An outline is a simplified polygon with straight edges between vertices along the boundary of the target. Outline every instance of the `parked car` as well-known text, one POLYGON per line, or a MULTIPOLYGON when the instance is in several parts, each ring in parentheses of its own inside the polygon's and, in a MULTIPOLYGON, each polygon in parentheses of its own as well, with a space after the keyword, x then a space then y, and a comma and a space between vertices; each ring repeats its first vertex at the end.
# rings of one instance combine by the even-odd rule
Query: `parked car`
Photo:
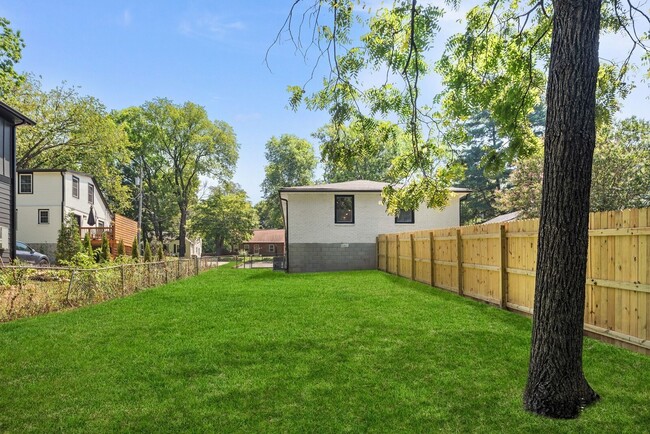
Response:
POLYGON ((21 242, 16 242, 16 257, 21 261, 30 263, 41 266, 45 266, 49 265, 49 260, 47 256, 43 254, 36 251, 32 248, 26 244, 21 242))

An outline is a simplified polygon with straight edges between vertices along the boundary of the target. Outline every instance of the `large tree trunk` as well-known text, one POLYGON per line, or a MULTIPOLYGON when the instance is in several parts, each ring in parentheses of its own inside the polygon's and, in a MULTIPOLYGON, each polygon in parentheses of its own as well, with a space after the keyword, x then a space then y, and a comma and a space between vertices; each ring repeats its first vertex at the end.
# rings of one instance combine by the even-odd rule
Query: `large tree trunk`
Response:
POLYGON ((597 400, 598 396, 587 383, 582 370, 583 331, 588 233, 589 201, 593 155, 595 144, 595 94, 598 66, 598 43, 601 0, 555 0, 554 5, 553 30, 547 99, 547 118, 545 142, 544 171, 535 292, 532 339, 528 381, 524 395, 524 406, 528 411, 555 418, 576 418, 582 407, 597 400))
POLYGON ((187 214, 187 207, 181 206, 180 209, 180 213, 179 236, 179 252, 178 254, 179 258, 184 258, 186 255, 186 238, 187 236, 186 232, 187 214))

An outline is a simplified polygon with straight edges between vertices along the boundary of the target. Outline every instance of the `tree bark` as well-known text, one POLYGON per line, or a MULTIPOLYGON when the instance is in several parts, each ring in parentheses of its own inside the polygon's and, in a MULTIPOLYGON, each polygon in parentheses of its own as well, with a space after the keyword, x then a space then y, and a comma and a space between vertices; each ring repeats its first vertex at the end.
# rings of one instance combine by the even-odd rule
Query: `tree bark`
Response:
POLYGON ((181 206, 180 209, 179 237, 179 252, 178 254, 179 258, 184 258, 186 255, 186 242, 185 244, 186 236, 187 210, 187 207, 181 206))
POLYGON ((578 416, 581 409, 600 398, 587 383, 582 370, 583 331, 588 234, 589 200, 593 154, 595 143, 595 90, 599 64, 598 53, 601 0, 554 0, 553 29, 547 98, 547 119, 544 148, 544 168, 530 362, 527 385, 524 394, 524 405, 527 410, 542 415, 557 418, 573 418, 578 416))

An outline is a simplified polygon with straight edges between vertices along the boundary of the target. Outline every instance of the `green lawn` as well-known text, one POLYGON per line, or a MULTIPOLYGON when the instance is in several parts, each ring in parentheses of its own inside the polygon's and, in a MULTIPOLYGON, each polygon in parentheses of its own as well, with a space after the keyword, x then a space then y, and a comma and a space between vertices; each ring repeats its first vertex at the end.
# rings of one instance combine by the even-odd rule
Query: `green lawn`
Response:
POLYGON ((585 343, 585 369, 588 379, 604 399, 586 410, 578 420, 554 421, 527 414, 522 409, 520 396, 525 382, 531 323, 528 319, 419 284, 374 271, 292 275, 263 270, 218 269, 190 279, 95 306, 0 325, 0 432, 112 432, 116 431, 173 432, 433 432, 647 432, 650 428, 650 358, 587 339, 585 343))

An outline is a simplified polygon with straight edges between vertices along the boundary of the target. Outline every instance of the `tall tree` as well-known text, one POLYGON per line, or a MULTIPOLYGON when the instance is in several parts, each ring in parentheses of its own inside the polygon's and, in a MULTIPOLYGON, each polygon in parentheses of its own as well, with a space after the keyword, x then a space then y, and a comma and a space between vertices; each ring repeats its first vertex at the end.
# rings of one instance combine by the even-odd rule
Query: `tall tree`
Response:
POLYGON ((182 105, 177 105, 166 99, 156 99, 142 105, 147 140, 159 155, 163 157, 169 168, 165 173, 166 181, 172 186, 180 216, 178 230, 179 240, 179 257, 185 257, 185 239, 187 235, 188 212, 190 205, 196 201, 200 181, 198 176, 209 176, 222 182, 231 179, 238 157, 238 146, 235 135, 230 125, 222 121, 210 121, 204 108, 188 101, 182 105))
POLYGON ((166 159, 159 151, 156 145, 151 139, 151 127, 145 117, 143 107, 131 107, 112 113, 113 119, 124 128, 132 145, 133 157, 131 161, 121 166, 124 182, 131 186, 131 208, 125 213, 128 217, 137 220, 139 216, 140 200, 140 181, 142 185, 142 230, 144 234, 153 233, 156 239, 162 243, 166 237, 177 235, 180 212, 176 202, 175 186, 169 182, 171 169, 166 159))
POLYGON ((265 168, 265 177, 261 185, 263 196, 263 204, 257 203, 256 208, 260 214, 260 220, 266 228, 279 228, 283 227, 282 213, 278 196, 279 188, 312 184, 317 161, 312 146, 308 141, 289 134, 283 134, 279 138, 273 137, 266 143, 266 150, 265 154, 267 161, 265 168))
MULTIPOLYGON (((524 396, 525 409, 552 417, 576 417, 582 407, 599 398, 587 383, 582 371, 582 329, 584 309, 589 193, 593 152, 595 143, 596 99, 600 101, 601 119, 606 119, 616 107, 616 99, 630 91, 625 79, 629 59, 619 66, 602 66, 599 77, 598 50, 601 0, 554 1, 551 6, 543 1, 526 4, 488 0, 485 6, 473 8, 468 14, 466 31, 450 39, 447 46, 449 54, 438 64, 448 91, 437 100, 442 102, 442 111, 437 119, 435 113, 420 110, 420 79, 427 67, 421 60, 437 27, 439 9, 418 5, 416 0, 398 1, 367 19, 354 13, 356 2, 352 0, 322 1, 299 0, 293 4, 290 15, 296 14, 298 5, 307 5, 304 14, 311 18, 320 40, 314 46, 326 51, 333 68, 322 89, 306 99, 308 108, 329 109, 335 123, 359 114, 364 105, 390 112, 403 122, 411 136, 412 152, 396 164, 408 174, 410 168, 418 168, 423 175, 399 190, 388 188, 384 191, 390 209, 403 204, 417 206, 424 197, 429 205, 441 202, 446 197, 438 191, 447 186, 455 170, 444 163, 441 170, 427 170, 443 155, 433 140, 426 140, 422 128, 428 113, 433 117, 434 130, 441 127, 443 143, 458 143, 466 132, 454 125, 477 110, 487 110, 508 142, 507 148, 490 159, 498 163, 532 152, 537 139, 528 121, 528 115, 540 100, 546 80, 545 71, 538 68, 548 65, 547 112, 544 171, 531 357, 527 387, 524 396), (398 89, 388 83, 365 91, 358 77, 364 68, 375 69, 386 65, 387 77, 400 77, 403 85, 398 89), (362 37, 364 47, 349 47, 358 22, 368 24, 370 32, 362 37), (331 19, 331 25, 321 24, 326 17, 331 19)), ((608 29, 621 32, 635 17, 650 23, 649 16, 632 4, 623 12, 621 2, 611 2, 604 10, 608 29)), ((304 99, 305 87, 292 87, 291 103, 295 106, 304 99)), ((645 48, 646 33, 640 34, 629 30, 635 48, 645 48)), ((289 32, 300 37, 299 20, 288 19, 285 25, 289 32)))
POLYGON ((24 42, 19 31, 14 31, 10 26, 10 21, 3 17, 0 17, 0 98, 5 99, 8 93, 10 93, 16 86, 21 84, 24 80, 24 75, 17 73, 14 68, 15 64, 19 62, 22 56, 22 50, 25 46, 24 42))
POLYGON ((193 232, 201 234, 205 241, 206 250, 218 254, 222 254, 225 247, 237 249, 240 243, 250 238, 254 229, 258 227, 259 222, 257 212, 247 199, 246 192, 237 185, 225 184, 224 186, 212 188, 208 197, 197 205, 190 225, 193 232))
POLYGON ((39 80, 34 75, 29 75, 26 80, 14 90, 7 100, 15 108, 33 119, 36 123, 35 127, 17 130, 16 164, 18 168, 38 168, 78 170, 93 175, 110 203, 112 211, 123 212, 129 207, 129 188, 121 182, 122 178, 119 166, 129 163, 131 157, 130 144, 127 136, 108 114, 104 105, 95 97, 79 95, 77 88, 62 85, 50 90, 44 90, 39 80))
MULTIPOLYGON (((633 117, 601 127, 598 133, 594 157, 590 199, 590 211, 600 211, 617 210, 650 206, 650 123, 633 117)), ((538 152, 514 162, 516 167, 508 179, 508 184, 512 187, 497 194, 497 206, 504 212, 520 210, 525 218, 540 216, 543 170, 543 148, 538 152)))
POLYGON ((325 182, 339 182, 362 179, 386 182, 394 182, 399 181, 390 175, 391 163, 408 145, 408 141, 401 130, 390 122, 378 122, 374 129, 367 132, 359 121, 337 127, 331 123, 320 128, 313 136, 320 142, 321 162, 324 167, 323 178, 325 182), (349 158, 338 154, 342 152, 349 154, 349 158))

